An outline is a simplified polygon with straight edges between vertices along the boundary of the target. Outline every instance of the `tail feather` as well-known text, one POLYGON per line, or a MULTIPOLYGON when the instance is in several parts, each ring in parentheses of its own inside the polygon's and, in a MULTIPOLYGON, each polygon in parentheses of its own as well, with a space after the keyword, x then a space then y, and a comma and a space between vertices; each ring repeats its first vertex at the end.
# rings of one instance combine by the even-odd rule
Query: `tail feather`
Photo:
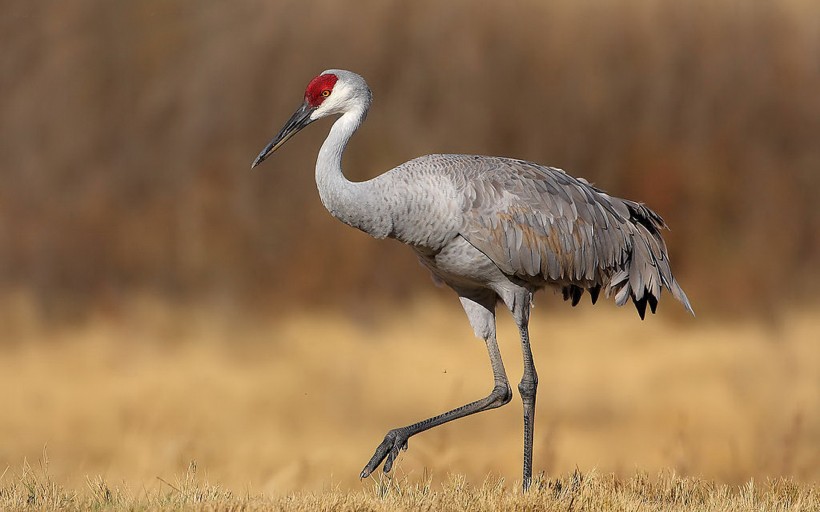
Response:
POLYGON ((655 314, 657 309, 658 301, 657 296, 656 296, 652 294, 648 294, 646 298, 647 298, 652 314, 655 314))
POLYGON ((646 308, 647 302, 647 295, 640 299, 636 299, 633 295, 632 299, 635 306, 642 321, 645 317, 646 308))
POLYGON ((645 317, 647 303, 650 310, 654 315, 663 287, 667 288, 677 300, 681 302, 689 313, 695 315, 686 295, 672 274, 666 247, 660 232, 666 226, 662 218, 644 205, 628 201, 624 201, 631 214, 630 220, 635 227, 632 237, 631 251, 623 267, 612 274, 607 289, 607 295, 614 294, 616 305, 622 306, 631 298, 641 318, 645 317))
MULTIPOLYGON (((565 301, 571 300, 571 304, 574 308, 578 304, 583 294, 584 289, 576 285, 567 285, 562 288, 562 294, 565 301)), ((597 292, 596 297, 597 299, 597 292)))
POLYGON ((589 288, 588 289, 591 299, 591 301, 593 305, 597 302, 601 288, 601 285, 596 285, 589 288))
POLYGON ((677 281, 672 277, 668 287, 675 298, 682 303, 687 311, 693 316, 695 316, 695 313, 685 293, 682 288, 678 285, 677 281))

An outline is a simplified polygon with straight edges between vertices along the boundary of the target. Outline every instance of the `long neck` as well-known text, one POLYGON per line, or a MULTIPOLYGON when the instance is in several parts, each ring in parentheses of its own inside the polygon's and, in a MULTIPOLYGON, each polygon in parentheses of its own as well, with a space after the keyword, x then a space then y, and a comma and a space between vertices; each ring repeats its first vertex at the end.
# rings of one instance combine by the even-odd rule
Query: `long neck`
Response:
POLYGON ((384 199, 375 180, 355 183, 347 180, 343 174, 341 165, 342 155, 349 140, 359 127, 364 119, 366 112, 364 108, 346 112, 333 125, 319 152, 315 174, 317 186, 322 203, 332 215, 346 224, 357 228, 377 238, 383 238, 389 235, 392 230, 392 222, 387 203, 384 199))

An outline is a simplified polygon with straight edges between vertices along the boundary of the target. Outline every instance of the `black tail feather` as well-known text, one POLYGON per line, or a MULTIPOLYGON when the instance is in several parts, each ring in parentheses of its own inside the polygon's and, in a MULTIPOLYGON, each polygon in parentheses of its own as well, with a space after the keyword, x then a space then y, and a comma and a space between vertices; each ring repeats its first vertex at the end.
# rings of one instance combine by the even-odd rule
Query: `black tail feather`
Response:
POLYGON ((571 304, 574 308, 578 304, 583 294, 584 289, 576 285, 572 285, 563 286, 562 291, 563 300, 567 301, 571 300, 571 304))
POLYGON ((572 299, 572 303, 571 303, 573 307, 577 306, 583 294, 583 288, 573 285, 571 287, 572 299))
POLYGON ((655 314, 657 309, 658 301, 657 297, 648 293, 647 292, 646 297, 652 314, 655 314))
MULTIPOLYGON (((592 304, 594 305, 597 301, 601 289, 601 285, 597 285, 592 287, 588 288, 588 291, 590 295, 592 304)), ((653 311, 654 313, 654 308, 653 311)))
POLYGON ((646 294, 639 300, 635 300, 634 294, 632 297, 633 302, 638 312, 641 319, 644 320, 645 316, 647 300, 650 295, 646 294))

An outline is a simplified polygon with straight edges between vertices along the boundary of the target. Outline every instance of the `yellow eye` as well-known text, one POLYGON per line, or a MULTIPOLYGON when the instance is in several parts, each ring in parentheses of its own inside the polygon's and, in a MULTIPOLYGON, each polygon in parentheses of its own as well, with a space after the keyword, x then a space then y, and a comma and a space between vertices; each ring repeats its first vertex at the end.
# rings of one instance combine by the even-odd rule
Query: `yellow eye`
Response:
POLYGON ((328 97, 330 94, 330 90, 323 90, 321 94, 324 97, 328 97))

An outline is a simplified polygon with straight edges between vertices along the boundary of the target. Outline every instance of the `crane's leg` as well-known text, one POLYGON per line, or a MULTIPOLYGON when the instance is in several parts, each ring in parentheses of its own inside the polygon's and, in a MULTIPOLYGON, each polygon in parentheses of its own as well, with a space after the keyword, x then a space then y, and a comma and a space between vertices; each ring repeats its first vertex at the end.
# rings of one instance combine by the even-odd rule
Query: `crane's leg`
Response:
POLYGON ((521 352, 524 358, 524 374, 518 384, 518 390, 521 395, 521 400, 524 404, 524 470, 521 484, 525 491, 530 488, 532 481, 532 440, 535 427, 535 395, 538 388, 538 375, 535 371, 535 364, 532 359, 532 350, 530 346, 530 335, 529 331, 530 315, 530 308, 532 304, 532 295, 529 291, 517 296, 510 308, 521 336, 521 352))
POLYGON ((511 400, 512 394, 496 340, 495 305, 497 298, 494 293, 487 293, 477 298, 461 295, 460 299, 476 335, 485 341, 489 355, 494 381, 494 387, 488 396, 444 413, 407 426, 390 430, 360 474, 360 478, 366 478, 384 461, 384 473, 390 472, 400 449, 406 449, 408 439, 414 435, 439 425, 468 415, 502 406, 511 400))
POLYGON ((512 313, 520 334, 523 359, 523 375, 518 387, 522 398, 524 422, 524 452, 522 485, 524 492, 529 489, 532 479, 532 458, 536 395, 538 379, 533 360, 528 329, 529 318, 532 301, 532 292, 521 289, 512 295, 504 298, 507 305, 512 313))
POLYGON ((522 484, 525 491, 530 487, 532 476, 532 458, 535 412, 536 395, 538 379, 534 364, 529 339, 528 328, 526 324, 519 326, 524 364, 523 369, 523 375, 518 387, 522 397, 524 417, 524 455, 522 484))

